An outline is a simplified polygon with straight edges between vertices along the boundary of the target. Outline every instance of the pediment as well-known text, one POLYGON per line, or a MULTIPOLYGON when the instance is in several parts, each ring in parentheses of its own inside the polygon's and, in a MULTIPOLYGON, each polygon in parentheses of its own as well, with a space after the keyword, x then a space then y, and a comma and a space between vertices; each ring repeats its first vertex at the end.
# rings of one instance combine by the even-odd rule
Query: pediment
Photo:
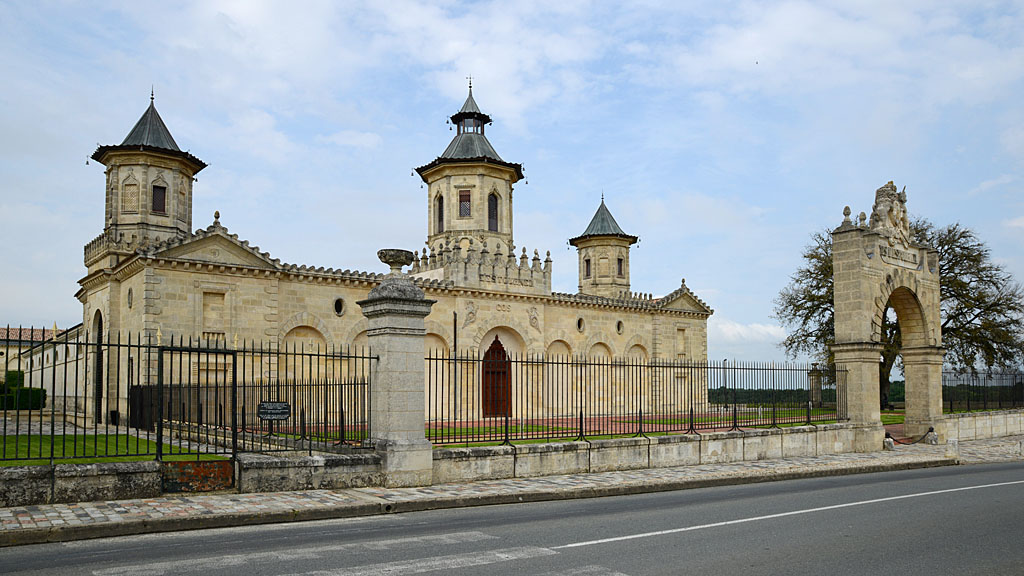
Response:
POLYGON ((221 265, 266 268, 276 268, 275 264, 229 238, 215 234, 178 245, 156 253, 155 257, 160 258, 196 262, 201 262, 221 265))
POLYGON ((680 310, 705 314, 710 314, 714 311, 697 297, 683 284, 680 288, 665 296, 659 301, 658 306, 664 309, 680 310))

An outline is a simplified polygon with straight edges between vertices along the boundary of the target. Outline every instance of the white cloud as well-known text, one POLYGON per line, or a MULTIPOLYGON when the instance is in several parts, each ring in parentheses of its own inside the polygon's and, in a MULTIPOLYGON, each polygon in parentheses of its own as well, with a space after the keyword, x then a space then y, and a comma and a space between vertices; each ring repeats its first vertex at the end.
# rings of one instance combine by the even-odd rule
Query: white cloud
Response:
POLYGON ((1024 216, 1022 216, 1017 218, 1005 221, 1003 225, 1014 228, 1024 228, 1024 216))
POLYGON ((975 188, 971 189, 968 193, 969 196, 974 196, 982 193, 994 188, 1013 182, 1015 179, 1012 175, 1004 174, 999 177, 981 182, 975 188))
POLYGON ((350 130, 343 130, 327 136, 317 137, 320 141, 332 143, 342 147, 364 148, 369 149, 376 148, 381 143, 382 139, 380 135, 372 132, 362 132, 350 130))
POLYGON ((781 326, 757 323, 745 324, 713 315, 708 324, 709 340, 720 340, 727 343, 766 343, 779 344, 786 336, 785 330, 781 326))

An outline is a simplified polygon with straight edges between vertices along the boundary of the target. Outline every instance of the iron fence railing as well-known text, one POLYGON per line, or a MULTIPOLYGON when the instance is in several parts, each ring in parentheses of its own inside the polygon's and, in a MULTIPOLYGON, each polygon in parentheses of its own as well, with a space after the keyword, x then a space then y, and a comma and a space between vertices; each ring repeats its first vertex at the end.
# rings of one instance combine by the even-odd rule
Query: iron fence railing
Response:
POLYGON ((944 371, 942 380, 943 408, 947 413, 982 411, 1024 408, 1024 369, 1013 371, 996 371, 972 372, 944 371))
POLYGON ((232 455, 245 451, 332 450, 339 446, 359 446, 367 436, 371 363, 375 358, 366 350, 301 343, 274 345, 245 342, 229 346, 220 338, 191 339, 133 334, 94 337, 85 331, 66 331, 35 342, 14 328, 12 337, 0 341, 4 381, 0 386, 0 460, 50 460, 139 456, 200 458, 203 454, 232 455))
POLYGON ((846 419, 845 370, 787 364, 720 362, 702 363, 660 360, 507 355, 503 358, 464 352, 453 358, 447 351, 433 351, 426 356, 427 439, 436 444, 508 442, 520 440, 588 438, 598 436, 677 432, 819 423, 846 419))

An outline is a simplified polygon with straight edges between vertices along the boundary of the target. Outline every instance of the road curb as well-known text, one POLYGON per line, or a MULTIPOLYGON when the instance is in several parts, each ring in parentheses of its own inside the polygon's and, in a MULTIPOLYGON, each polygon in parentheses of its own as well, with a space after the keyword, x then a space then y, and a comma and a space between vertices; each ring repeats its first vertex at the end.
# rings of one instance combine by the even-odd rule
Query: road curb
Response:
POLYGON ((776 472, 763 474, 728 474, 706 478, 625 483, 612 486, 560 488, 497 494, 440 496, 429 499, 388 499, 361 493, 364 502, 315 508, 259 513, 230 513, 197 515, 188 517, 154 518, 85 525, 16 529, 0 532, 0 547, 71 541, 166 532, 359 517, 408 512, 494 505, 617 496, 799 479, 884 472, 956 465, 958 459, 939 459, 776 472))

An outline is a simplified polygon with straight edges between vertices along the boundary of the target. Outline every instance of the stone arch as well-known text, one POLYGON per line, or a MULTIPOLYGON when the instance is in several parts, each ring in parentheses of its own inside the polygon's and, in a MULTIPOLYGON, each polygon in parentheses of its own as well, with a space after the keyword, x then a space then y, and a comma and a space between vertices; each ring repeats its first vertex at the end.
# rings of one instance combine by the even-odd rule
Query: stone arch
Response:
POLYGON ((627 340, 622 349, 625 356, 629 356, 631 349, 638 348, 643 351, 644 357, 645 359, 649 357, 650 346, 646 337, 640 334, 635 334, 627 340))
POLYGON ((454 340, 451 328, 439 322, 432 320, 425 320, 425 329, 427 334, 433 334, 435 335, 444 342, 446 347, 450 347, 454 342, 454 340))
POLYGON ((562 359, 565 358, 571 358, 573 353, 571 345, 565 339, 556 339, 549 343, 545 350, 545 355, 547 359, 556 358, 562 359))
POLYGON ((367 344, 365 336, 368 326, 368 322, 366 318, 361 315, 357 315, 358 319, 341 332, 339 340, 342 346, 355 346, 360 336, 363 336, 363 342, 359 346, 364 346, 367 344))
POLYGON ((901 271, 897 270, 879 285, 879 295, 875 300, 875 307, 872 319, 872 340, 880 343, 885 311, 887 305, 895 311, 899 319, 904 347, 914 347, 937 344, 936 329, 940 330, 939 323, 929 318, 918 295, 920 288, 915 277, 905 278, 901 271))
POLYGON ((556 329, 547 332, 545 335, 545 351, 553 343, 559 340, 564 341, 572 351, 572 348, 573 337, 565 331, 560 329, 556 329))
POLYGON ((578 349, 581 354, 589 355, 591 349, 597 344, 601 344, 608 348, 610 358, 611 357, 615 357, 614 350, 609 343, 613 341, 612 337, 608 334, 602 331, 594 334, 586 340, 583 346, 578 349))
POLYGON ((625 357, 634 361, 638 360, 645 361, 649 360, 649 353, 647 349, 640 344, 634 344, 627 348, 624 355, 625 357))
POLYGON ((474 338, 474 348, 478 353, 482 357, 494 339, 495 334, 499 337, 504 348, 510 357, 517 359, 525 355, 529 350, 527 342, 522 335, 522 332, 515 329, 514 327, 506 325, 498 325, 487 330, 474 338))
POLYGON ((883 436, 879 405, 879 361, 883 347, 881 334, 886 306, 891 306, 896 313, 903 339, 902 353, 906 386, 906 411, 904 434, 911 436, 922 435, 941 418, 941 373, 943 357, 940 321, 940 292, 937 250, 912 242, 906 211, 906 196, 891 182, 877 190, 869 224, 863 212, 856 224, 850 219, 851 209, 846 207, 842 224, 832 232, 835 344, 832 349, 842 385, 845 378, 847 417, 858 426, 855 448, 860 451, 878 450, 883 436))
POLYGON ((588 357, 593 358, 600 357, 604 359, 610 359, 614 357, 611 347, 606 342, 596 342, 587 348, 586 352, 588 357))
POLYGON ((281 324, 278 334, 278 339, 279 343, 283 343, 286 336, 296 328, 306 326, 314 329, 321 334, 324 340, 325 346, 329 347, 333 344, 333 340, 330 335, 330 331, 325 322, 317 316, 308 312, 303 311, 295 314, 281 324))
POLYGON ((92 326, 92 331, 93 335, 92 340, 94 344, 92 373, 93 371, 93 376, 94 418, 96 423, 103 423, 104 373, 104 368, 105 364, 103 344, 104 336, 104 318, 102 312, 98 309, 93 313, 92 326))
MULTIPOLYGON (((542 350, 543 342, 533 335, 536 331, 531 329, 527 323, 514 315, 510 318, 502 318, 502 324, 492 325, 485 324, 487 317, 480 318, 477 322, 478 325, 475 332, 467 338, 467 342, 473 349, 485 350, 480 346, 489 345, 491 341, 484 342, 485 336, 497 327, 503 327, 513 332, 522 344, 522 349, 516 352, 523 352, 538 353, 542 350)), ((477 313, 481 316, 485 315, 477 313)))

